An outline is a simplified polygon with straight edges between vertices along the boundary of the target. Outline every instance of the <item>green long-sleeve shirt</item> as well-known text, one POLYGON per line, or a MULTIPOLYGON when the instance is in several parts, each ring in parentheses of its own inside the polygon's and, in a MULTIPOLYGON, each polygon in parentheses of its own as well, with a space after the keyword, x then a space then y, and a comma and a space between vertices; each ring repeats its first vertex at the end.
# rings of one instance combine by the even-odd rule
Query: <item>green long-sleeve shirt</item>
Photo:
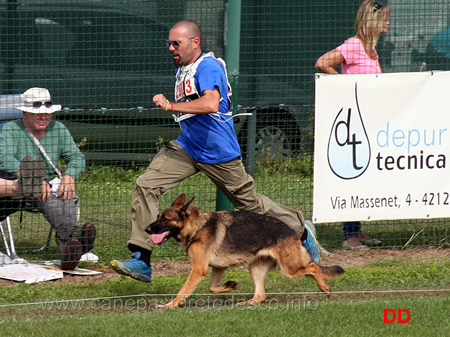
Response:
MULTIPOLYGON (((51 164, 46 160, 28 132, 25 128, 22 119, 11 121, 5 124, 1 132, 0 139, 0 169, 11 173, 16 174, 20 164, 20 160, 26 155, 30 155, 33 159, 38 156, 43 158, 46 162, 47 174, 47 178, 53 178, 55 173, 51 164)), ((80 152, 67 128, 60 122, 52 120, 46 130, 46 135, 39 141, 55 165, 58 166, 59 159, 62 158, 67 165, 65 172, 77 180, 81 173, 85 171, 86 167, 84 155, 80 152)))

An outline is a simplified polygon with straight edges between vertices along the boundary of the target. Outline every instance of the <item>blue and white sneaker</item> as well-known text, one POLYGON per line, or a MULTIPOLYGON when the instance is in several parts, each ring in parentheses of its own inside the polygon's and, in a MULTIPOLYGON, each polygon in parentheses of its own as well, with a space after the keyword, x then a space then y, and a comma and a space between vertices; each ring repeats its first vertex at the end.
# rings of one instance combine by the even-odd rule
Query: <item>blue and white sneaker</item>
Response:
POLYGON ((140 252, 135 252, 132 258, 124 262, 116 260, 111 261, 110 266, 117 272, 123 275, 130 276, 135 279, 145 282, 150 282, 151 280, 152 270, 151 266, 147 265, 144 261, 140 260, 141 254, 140 252))
POLYGON ((311 221, 307 220, 306 219, 304 226, 305 230, 307 230, 308 234, 307 238, 303 242, 307 250, 311 257, 314 262, 319 263, 320 259, 320 247, 316 237, 316 231, 314 226, 311 221))

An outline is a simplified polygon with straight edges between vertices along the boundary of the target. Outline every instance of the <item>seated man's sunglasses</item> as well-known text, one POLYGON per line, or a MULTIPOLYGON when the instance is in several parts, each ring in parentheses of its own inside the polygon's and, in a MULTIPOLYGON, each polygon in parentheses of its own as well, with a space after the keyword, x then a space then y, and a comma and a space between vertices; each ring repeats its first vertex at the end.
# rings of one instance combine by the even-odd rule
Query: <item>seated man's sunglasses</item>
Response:
POLYGON ((51 100, 47 100, 49 101, 36 101, 29 103, 25 103, 26 106, 31 106, 35 108, 41 108, 39 107, 44 106, 48 108, 52 107, 52 103, 53 104, 51 100))

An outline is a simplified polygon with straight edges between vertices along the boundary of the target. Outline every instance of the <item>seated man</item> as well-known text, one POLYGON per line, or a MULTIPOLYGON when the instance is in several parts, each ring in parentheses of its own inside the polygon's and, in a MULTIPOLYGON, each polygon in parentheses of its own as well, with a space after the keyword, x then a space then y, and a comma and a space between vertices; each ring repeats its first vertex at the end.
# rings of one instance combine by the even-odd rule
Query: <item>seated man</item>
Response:
MULTIPOLYGON (((20 177, 18 182, 22 193, 26 197, 33 200, 38 208, 56 231, 56 240, 58 251, 61 255, 61 268, 68 270, 74 269, 78 263, 82 254, 92 250, 96 234, 95 226, 87 222, 82 228, 78 222, 76 201, 75 182, 85 169, 85 160, 67 129, 62 123, 52 120, 52 114, 61 109, 61 105, 53 105, 48 89, 42 88, 30 88, 22 94, 23 105, 15 108, 23 111, 23 119, 10 121, 4 125, 0 139, 0 170, 8 172, 6 176, 1 178, 12 180, 16 179, 14 175, 19 171, 20 177), (60 174, 57 166, 60 158, 66 163, 67 167, 58 184, 53 180, 55 173, 60 174), (41 186, 39 185, 43 180, 39 172, 45 167, 45 179, 41 186)), ((18 210, 20 203, 11 197, 1 198, 0 221, 18 210)))

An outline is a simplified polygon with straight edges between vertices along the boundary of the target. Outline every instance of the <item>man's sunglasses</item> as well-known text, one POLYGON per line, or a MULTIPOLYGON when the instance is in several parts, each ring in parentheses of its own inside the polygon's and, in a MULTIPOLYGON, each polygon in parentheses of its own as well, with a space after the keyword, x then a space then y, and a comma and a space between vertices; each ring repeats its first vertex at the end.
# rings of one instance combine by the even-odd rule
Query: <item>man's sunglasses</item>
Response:
POLYGON ((48 108, 52 107, 53 104, 51 100, 47 101, 35 101, 31 103, 27 103, 26 105, 31 106, 34 108, 40 108, 42 106, 46 106, 44 107, 48 108))
POLYGON ((192 37, 188 39, 180 42, 175 40, 176 41, 172 41, 168 40, 165 42, 167 48, 171 48, 170 47, 172 44, 175 48, 180 46, 182 44, 195 38, 196 37, 192 37))

